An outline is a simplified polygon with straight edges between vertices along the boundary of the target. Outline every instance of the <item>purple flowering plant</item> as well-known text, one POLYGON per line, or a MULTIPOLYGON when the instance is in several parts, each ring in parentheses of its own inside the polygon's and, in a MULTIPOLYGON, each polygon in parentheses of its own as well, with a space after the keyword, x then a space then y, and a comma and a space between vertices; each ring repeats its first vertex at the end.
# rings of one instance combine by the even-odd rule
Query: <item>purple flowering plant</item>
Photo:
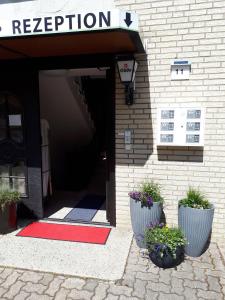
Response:
POLYGON ((145 182, 141 185, 139 190, 137 191, 133 191, 128 194, 130 197, 131 198, 136 201, 140 201, 142 206, 145 206, 150 208, 153 204, 154 202, 158 202, 162 203, 163 201, 163 199, 160 192, 160 186, 156 183, 152 181, 148 182, 145 182))

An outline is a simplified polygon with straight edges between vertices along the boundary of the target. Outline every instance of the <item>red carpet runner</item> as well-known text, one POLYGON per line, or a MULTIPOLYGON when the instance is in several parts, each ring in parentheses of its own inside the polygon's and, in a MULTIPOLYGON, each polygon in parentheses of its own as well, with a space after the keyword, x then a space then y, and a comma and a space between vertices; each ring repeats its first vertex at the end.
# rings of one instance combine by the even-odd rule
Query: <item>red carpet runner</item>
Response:
POLYGON ((38 222, 34 222, 26 227, 17 234, 17 236, 24 237, 29 237, 45 239, 66 241, 77 242, 97 244, 105 245, 111 230, 110 228, 100 227, 73 225, 58 224, 38 222))

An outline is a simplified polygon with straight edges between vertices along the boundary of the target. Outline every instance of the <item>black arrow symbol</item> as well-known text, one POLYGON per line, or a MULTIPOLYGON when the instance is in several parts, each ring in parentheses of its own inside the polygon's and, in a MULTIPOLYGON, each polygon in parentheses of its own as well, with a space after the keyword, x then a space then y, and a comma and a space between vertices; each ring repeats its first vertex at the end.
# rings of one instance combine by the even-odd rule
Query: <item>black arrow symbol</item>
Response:
POLYGON ((134 22, 132 21, 131 20, 131 13, 126 12, 128 13, 126 13, 126 18, 124 20, 127 26, 130 27, 130 25, 134 22))

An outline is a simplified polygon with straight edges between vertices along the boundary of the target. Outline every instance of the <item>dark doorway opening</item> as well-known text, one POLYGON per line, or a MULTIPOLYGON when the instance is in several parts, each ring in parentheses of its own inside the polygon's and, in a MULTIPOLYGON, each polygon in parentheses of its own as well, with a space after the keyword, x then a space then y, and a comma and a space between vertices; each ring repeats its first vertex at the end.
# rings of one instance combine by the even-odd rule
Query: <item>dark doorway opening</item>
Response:
POLYGON ((54 220, 75 222, 100 223, 108 223, 107 216, 111 213, 105 210, 110 207, 107 202, 107 183, 108 169, 107 154, 109 146, 108 143, 110 131, 108 120, 112 118, 110 114, 108 92, 109 85, 107 81, 106 68, 103 69, 91 68, 89 69, 74 69, 44 70, 39 73, 40 110, 42 141, 42 170, 43 192, 44 217, 54 220))

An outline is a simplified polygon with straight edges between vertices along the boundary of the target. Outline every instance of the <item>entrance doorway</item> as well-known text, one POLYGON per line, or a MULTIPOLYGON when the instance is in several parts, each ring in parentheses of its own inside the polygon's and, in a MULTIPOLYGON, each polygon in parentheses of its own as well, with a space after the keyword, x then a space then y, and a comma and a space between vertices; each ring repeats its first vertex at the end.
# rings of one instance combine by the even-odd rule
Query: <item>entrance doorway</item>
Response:
POLYGON ((109 120, 112 119, 113 113, 110 109, 109 88, 109 78, 107 74, 107 68, 102 69, 94 68, 87 68, 83 69, 73 69, 43 70, 39 72, 40 116, 41 132, 42 140, 41 144, 42 156, 42 175, 43 195, 44 217, 49 219, 62 221, 92 223, 105 223, 110 222, 110 212, 112 216, 112 200, 108 193, 110 168, 111 163, 110 158, 110 150, 112 143, 109 143, 109 135, 112 139, 112 129, 109 120))

